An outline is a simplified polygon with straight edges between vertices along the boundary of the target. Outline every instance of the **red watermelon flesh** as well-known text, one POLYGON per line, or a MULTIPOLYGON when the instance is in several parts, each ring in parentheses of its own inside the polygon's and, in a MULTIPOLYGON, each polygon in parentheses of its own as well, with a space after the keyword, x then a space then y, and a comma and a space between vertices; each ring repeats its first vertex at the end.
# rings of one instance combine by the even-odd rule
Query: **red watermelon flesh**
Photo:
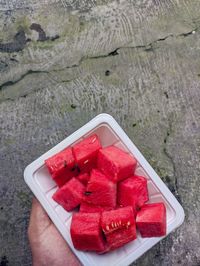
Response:
POLYGON ((100 206, 91 204, 84 202, 82 202, 80 206, 79 212, 80 210, 80 212, 91 213, 102 212, 107 210, 111 210, 113 209, 112 207, 104 206, 100 206))
POLYGON ((56 202, 62 206, 65 210, 70 211, 77 207, 81 202, 82 201, 85 190, 85 186, 79 181, 75 178, 72 178, 72 179, 54 193, 53 198, 56 202))
POLYGON ((81 172, 90 172, 92 168, 93 168, 96 166, 97 154, 99 150, 101 147, 101 145, 97 135, 95 134, 93 134, 93 135, 81 141, 73 146, 73 153, 77 164, 81 172))
POLYGON ((115 182, 125 179, 134 174, 134 173, 137 163, 136 159, 129 154, 114 146, 108 146, 108 147, 101 149, 98 154, 97 163, 97 167, 104 173, 109 176, 110 179, 115 182))
POLYGON ((82 173, 84 174, 79 174, 77 177, 78 180, 86 186, 90 178, 89 174, 87 173, 82 173))
POLYGON ((136 225, 142 237, 158 237, 166 235, 166 209, 164 203, 145 204, 148 200, 147 180, 143 177, 134 175, 137 162, 134 157, 116 147, 112 146, 102 148, 97 135, 93 135, 75 144, 73 148, 68 148, 46 160, 45 163, 52 177, 60 188, 53 194, 53 199, 66 210, 70 211, 80 205, 79 213, 74 214, 72 218, 71 229, 71 237, 75 248, 79 250, 88 251, 95 251, 99 253, 104 253, 120 247, 137 238, 136 231, 136 225))
POLYGON ((77 173, 75 165, 75 160, 71 148, 67 148, 44 161, 52 177, 59 187, 63 186, 70 178, 76 175, 77 175, 77 173))
POLYGON ((162 203, 154 203, 152 204, 147 204, 142 207, 141 210, 137 213, 136 222, 137 227, 142 237, 160 237, 166 235, 166 209, 164 204, 162 203))
POLYGON ((110 250, 113 249, 117 248, 137 238, 135 221, 133 212, 132 207, 128 206, 128 207, 121 208, 116 210, 106 211, 105 210, 102 214, 101 221, 101 226, 104 233, 110 250))
POLYGON ((129 206, 129 205, 133 206, 133 208, 137 210, 138 209, 142 206, 143 206, 145 202, 149 200, 148 193, 147 185, 147 181, 144 177, 134 175, 136 176, 132 176, 123 181, 118 184, 118 204, 124 206, 129 206))
POLYGON ((76 249, 86 251, 96 251, 100 252, 104 250, 105 248, 105 241, 104 241, 102 232, 100 228, 100 213, 79 213, 81 212, 73 214, 70 231, 73 244, 76 249))
POLYGON ((91 175, 86 188, 85 195, 84 199, 87 203, 100 206, 108 206, 112 208, 116 207, 116 197, 117 189, 116 184, 111 181, 102 173, 98 170, 94 168, 91 172, 91 175))
POLYGON ((136 217, 137 211, 135 207, 135 205, 129 205, 125 206, 117 204, 116 208, 114 209, 120 209, 128 206, 132 208, 133 213, 134 217, 136 217))
POLYGON ((106 239, 108 243, 109 247, 109 250, 113 250, 122 246, 128 243, 137 238, 136 233, 136 229, 135 225, 131 225, 131 226, 126 228, 126 229, 114 231, 113 233, 107 234, 106 239))

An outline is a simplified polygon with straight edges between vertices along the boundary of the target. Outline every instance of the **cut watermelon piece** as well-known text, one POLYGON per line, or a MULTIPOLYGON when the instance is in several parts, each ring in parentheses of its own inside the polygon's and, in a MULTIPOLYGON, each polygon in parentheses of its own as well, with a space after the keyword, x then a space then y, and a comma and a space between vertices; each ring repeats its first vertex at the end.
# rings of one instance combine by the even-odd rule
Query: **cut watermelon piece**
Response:
POLYGON ((95 134, 93 134, 93 135, 81 141, 73 146, 73 152, 76 162, 77 163, 79 167, 81 172, 89 172, 92 168, 96 167, 97 155, 98 152, 101 147, 101 145, 97 135, 95 134))
POLYGON ((122 246, 136 239, 137 238, 136 233, 136 229, 135 225, 133 225, 128 228, 119 230, 107 235, 106 238, 107 241, 109 246, 109 250, 113 250, 122 246))
POLYGON ((137 211, 135 207, 135 205, 130 205, 124 206, 117 204, 116 208, 114 209, 120 209, 128 206, 132 208, 133 213, 134 217, 136 217, 137 211))
MULTIPOLYGON (((101 226, 104 233, 110 250, 117 248, 137 238, 135 221, 133 212, 132 207, 128 206, 128 207, 121 208, 116 210, 106 211, 102 213, 101 222, 101 226)), ((103 251, 108 251, 108 247, 107 250, 103 251)))
POLYGON ((62 206, 65 210, 70 211, 77 207, 81 202, 82 201, 85 190, 85 186, 79 181, 75 178, 72 178, 72 179, 54 193, 53 198, 56 202, 62 206))
POLYGON ((63 186, 70 178, 77 175, 77 171, 75 165, 75 160, 71 148, 67 148, 44 161, 52 177, 59 187, 63 186))
POLYGON ((111 181, 102 173, 98 170, 96 169, 92 169, 90 179, 86 188, 85 195, 85 199, 84 197, 85 202, 95 205, 102 206, 108 206, 114 208, 116 205, 116 197, 117 189, 116 184, 111 181))
POLYGON ((114 208, 107 206, 102 206, 94 205, 84 202, 82 202, 80 206, 80 207, 79 211, 82 212, 89 213, 102 212, 107 210, 111 210, 114 208))
POLYGON ((136 167, 137 162, 135 158, 118 148, 114 146, 110 146, 100 150, 98 154, 97 164, 98 168, 99 169, 104 173, 109 176, 112 181, 116 182, 125 179, 131 175, 133 175, 136 167))
POLYGON ((147 204, 142 207, 141 210, 137 213, 136 222, 137 227, 142 237, 160 237, 166 235, 166 209, 164 204, 162 203, 154 203, 152 204, 147 204))
POLYGON ((129 205, 133 206, 134 209, 137 210, 142 206, 149 200, 148 196, 147 181, 144 177, 140 176, 132 176, 123 181, 119 182, 118 187, 118 204, 124 206, 129 206, 129 205))
POLYGON ((87 173, 82 173, 84 174, 79 174, 77 177, 78 180, 86 186, 90 178, 89 174, 87 173))
POLYGON ((104 250, 104 246, 105 244, 100 226, 100 213, 76 213, 74 214, 73 214, 70 231, 73 244, 76 249, 86 251, 96 251, 100 252, 104 250))

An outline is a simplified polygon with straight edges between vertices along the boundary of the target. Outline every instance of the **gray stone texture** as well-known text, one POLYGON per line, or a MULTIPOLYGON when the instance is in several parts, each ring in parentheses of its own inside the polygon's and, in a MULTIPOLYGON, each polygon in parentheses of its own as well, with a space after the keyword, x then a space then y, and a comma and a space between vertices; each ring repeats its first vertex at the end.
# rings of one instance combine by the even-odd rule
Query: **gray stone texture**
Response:
POLYGON ((89 1, 73 0, 51 0, 35 1, 0 0, 0 265, 31 265, 31 256, 27 239, 27 229, 32 195, 23 180, 23 171, 28 164, 98 114, 104 112, 113 115, 151 164, 183 206, 186 216, 184 224, 131 265, 144 266, 169 266, 173 265, 192 266, 200 266, 200 177, 200 0, 93 0, 89 1))

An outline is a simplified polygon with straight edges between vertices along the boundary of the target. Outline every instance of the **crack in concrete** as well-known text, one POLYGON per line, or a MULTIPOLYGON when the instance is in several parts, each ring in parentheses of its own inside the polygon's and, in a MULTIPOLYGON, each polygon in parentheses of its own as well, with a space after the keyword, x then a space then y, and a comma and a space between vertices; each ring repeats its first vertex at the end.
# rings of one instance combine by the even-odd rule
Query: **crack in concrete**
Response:
POLYGON ((173 157, 172 157, 167 149, 167 146, 168 140, 172 132, 173 124, 173 122, 170 118, 169 123, 169 127, 168 127, 166 135, 164 139, 164 145, 165 143, 163 150, 163 151, 165 155, 170 161, 172 166, 174 177, 174 191, 175 195, 180 202, 181 202, 181 200, 180 196, 178 192, 178 182, 176 174, 177 173, 176 171, 176 167, 173 157))
MULTIPOLYGON (((25 76, 30 75, 36 73, 45 73, 50 76, 51 80, 57 84, 58 84, 58 82, 54 77, 53 79, 52 74, 47 71, 36 71, 30 70, 28 71, 17 80, 13 82, 11 81, 5 83, 0 86, 0 92, 3 88, 4 90, 4 86, 11 86, 21 81, 25 76)), ((40 90, 41 89, 38 89, 28 92, 23 93, 16 98, 19 98, 25 98, 29 95, 40 90)), ((59 82, 61 83, 68 83, 74 80, 75 79, 70 79, 68 80, 63 80, 59 82)), ((15 100, 15 98, 11 98, 9 97, 5 99, 7 100, 5 101, 13 101, 15 100)), ((0 103, 4 101, 6 100, 1 100, 0 98, 0 103)))
MULTIPOLYGON (((25 98, 30 95, 32 95, 32 94, 37 92, 41 90, 40 87, 39 89, 35 89, 27 93, 24 93, 17 97, 17 99, 25 98)), ((0 98, 0 104, 4 101, 9 101, 14 102, 15 100, 15 98, 7 97, 9 98, 5 98, 7 99, 2 101, 0 98)))
POLYGON ((53 70, 53 71, 57 72, 61 71, 65 69, 75 68, 79 67, 82 63, 82 62, 86 60, 90 60, 104 58, 108 57, 115 56, 119 55, 119 50, 124 49, 142 49, 147 52, 154 51, 155 49, 154 45, 159 42, 163 42, 169 38, 172 37, 172 38, 175 37, 177 38, 182 37, 187 37, 191 35, 199 29, 197 28, 194 29, 188 32, 177 35, 170 34, 162 38, 160 38, 148 44, 132 46, 123 46, 116 48, 114 49, 116 50, 111 51, 107 54, 105 54, 94 56, 85 56, 81 57, 78 63, 68 66, 64 68, 53 70))
MULTIPOLYGON (((147 52, 153 52, 155 49, 154 45, 159 42, 163 42, 169 38, 171 37, 173 38, 174 37, 178 38, 179 37, 184 37, 184 38, 189 36, 196 32, 198 29, 198 27, 196 27, 196 28, 188 32, 177 35, 170 34, 162 38, 160 38, 148 44, 144 45, 128 46, 124 46, 116 48, 114 49, 116 50, 111 51, 107 54, 105 54, 94 56, 85 56, 81 57, 77 64, 74 64, 61 69, 52 70, 52 72, 58 72, 66 69, 77 68, 81 65, 83 61, 110 57, 119 55, 119 50, 124 49, 142 49, 147 52)), ((0 91, 6 87, 11 86, 19 82, 28 75, 34 73, 49 73, 48 71, 34 70, 36 71, 30 70, 29 70, 24 74, 21 77, 15 81, 8 81, 0 85, 0 91)), ((70 79, 65 81, 63 82, 69 82, 73 80, 74 79, 70 79)), ((1 50, 1 45, 0 47, 0 52, 1 50)), ((20 96, 18 97, 22 97, 24 96, 20 96)))
POLYGON ((0 91, 4 89, 6 87, 14 85, 22 80, 28 75, 34 74, 37 73, 49 73, 48 71, 32 70, 28 70, 25 74, 21 75, 20 78, 14 81, 8 81, 4 83, 1 85, 0 86, 0 91))
POLYGON ((94 56, 85 56, 81 57, 78 63, 74 64, 70 66, 68 66, 64 68, 53 70, 53 71, 57 72, 61 71, 65 69, 77 68, 78 67, 82 64, 82 62, 86 60, 90 60, 104 58, 115 56, 119 55, 119 50, 124 49, 144 49, 144 51, 148 52, 155 49, 154 47, 153 49, 153 44, 157 42, 166 40, 168 38, 173 35, 169 35, 165 37, 157 40, 153 42, 146 45, 128 46, 123 46, 119 47, 112 51, 107 54, 105 54, 94 56))

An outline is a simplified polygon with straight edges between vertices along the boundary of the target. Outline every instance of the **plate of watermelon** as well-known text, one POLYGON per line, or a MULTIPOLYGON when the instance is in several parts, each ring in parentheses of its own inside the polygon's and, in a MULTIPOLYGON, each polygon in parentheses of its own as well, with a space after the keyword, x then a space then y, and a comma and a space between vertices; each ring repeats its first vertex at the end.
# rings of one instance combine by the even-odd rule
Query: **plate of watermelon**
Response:
POLYGON ((92 266, 109 265, 124 266, 130 264, 184 222, 184 212, 182 207, 141 153, 112 116, 105 114, 100 114, 71 135, 26 167, 24 174, 25 181, 42 205, 60 232, 82 264, 92 266))

